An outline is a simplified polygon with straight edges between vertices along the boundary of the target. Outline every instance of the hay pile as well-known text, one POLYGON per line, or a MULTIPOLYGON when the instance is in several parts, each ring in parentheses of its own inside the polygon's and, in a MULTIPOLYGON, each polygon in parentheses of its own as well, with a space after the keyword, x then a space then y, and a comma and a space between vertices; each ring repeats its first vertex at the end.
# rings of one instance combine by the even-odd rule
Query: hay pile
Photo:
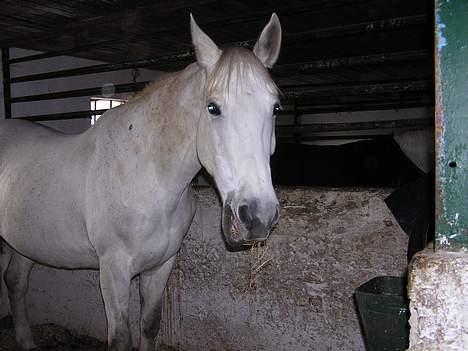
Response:
MULTIPOLYGON (((34 325, 32 328, 34 336, 34 339, 40 350, 47 351, 107 351, 107 344, 91 337, 82 335, 78 335, 67 329, 53 324, 44 324, 42 325, 34 325)), ((12 320, 10 316, 0 319, 0 351, 15 351, 15 340, 12 320)), ((162 351, 170 351, 175 350, 167 347, 162 347, 162 351)))
MULTIPOLYGON (((77 335, 69 330, 53 324, 46 324, 42 325, 33 325, 33 332, 36 344, 41 350, 59 351, 106 351, 107 349, 106 344, 88 336, 77 335)), ((15 351, 15 340, 13 326, 11 317, 9 316, 0 320, 0 351, 15 351)))

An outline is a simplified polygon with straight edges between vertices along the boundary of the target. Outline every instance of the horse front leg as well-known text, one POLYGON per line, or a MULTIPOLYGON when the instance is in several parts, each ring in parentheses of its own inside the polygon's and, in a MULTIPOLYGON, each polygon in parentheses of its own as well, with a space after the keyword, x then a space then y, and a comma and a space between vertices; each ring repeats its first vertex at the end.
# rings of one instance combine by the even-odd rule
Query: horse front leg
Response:
POLYGON ((17 346, 20 350, 30 350, 36 347, 34 343, 26 308, 26 297, 29 281, 29 276, 35 262, 15 252, 13 252, 7 269, 4 275, 5 281, 7 287, 14 327, 17 346))
POLYGON ((107 320, 108 347, 110 351, 127 351, 131 350, 131 337, 129 323, 129 302, 131 278, 130 263, 123 259, 123 256, 115 257, 118 256, 106 257, 100 259, 100 285, 104 303, 107 320))
POLYGON ((151 270, 144 272, 140 274, 140 302, 141 306, 140 325, 140 338, 139 351, 154 351, 156 338, 160 328, 161 313, 164 290, 169 276, 173 268, 176 256, 173 256, 161 266, 151 270))

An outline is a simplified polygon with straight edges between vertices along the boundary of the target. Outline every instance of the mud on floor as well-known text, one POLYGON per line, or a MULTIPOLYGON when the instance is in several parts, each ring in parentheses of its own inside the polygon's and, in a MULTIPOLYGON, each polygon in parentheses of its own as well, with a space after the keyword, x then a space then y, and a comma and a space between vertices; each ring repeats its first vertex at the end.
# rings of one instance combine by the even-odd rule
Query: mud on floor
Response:
MULTIPOLYGON (((67 329, 54 324, 44 324, 42 325, 33 325, 32 329, 35 341, 40 351, 107 351, 106 343, 104 343, 92 337, 82 335, 78 335, 67 329)), ((0 351, 15 351, 15 340, 12 320, 10 316, 0 319, 0 351)), ((160 351, 174 351, 176 350, 168 347, 162 347, 160 351)))

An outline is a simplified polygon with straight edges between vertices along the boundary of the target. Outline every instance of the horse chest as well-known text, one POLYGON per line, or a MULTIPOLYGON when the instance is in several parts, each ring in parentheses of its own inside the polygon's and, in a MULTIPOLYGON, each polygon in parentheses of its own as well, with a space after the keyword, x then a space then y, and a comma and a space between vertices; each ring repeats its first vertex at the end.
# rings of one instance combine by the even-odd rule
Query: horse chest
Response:
POLYGON ((177 219, 173 217, 171 221, 171 225, 167 227, 163 225, 155 230, 154 232, 143 235, 134 241, 133 259, 136 271, 143 271, 152 268, 161 264, 177 254, 186 233, 190 225, 191 221, 177 219))
POLYGON ((161 209, 153 211, 151 216, 142 215, 141 211, 131 211, 124 216, 120 215, 120 219, 124 224, 119 231, 122 235, 119 241, 123 248, 132 258, 133 264, 137 273, 157 266, 177 254, 183 239, 189 228, 194 216, 196 206, 190 190, 185 192, 176 204, 164 210, 161 209))

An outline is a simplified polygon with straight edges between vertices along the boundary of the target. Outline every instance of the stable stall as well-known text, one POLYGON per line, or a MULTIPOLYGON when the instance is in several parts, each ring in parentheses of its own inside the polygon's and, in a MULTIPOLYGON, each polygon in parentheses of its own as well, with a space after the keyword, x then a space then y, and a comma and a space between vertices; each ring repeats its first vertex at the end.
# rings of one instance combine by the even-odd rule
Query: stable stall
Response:
MULTIPOLYGON (((414 229, 405 216, 396 216, 400 203, 389 209, 385 200, 399 187, 417 192, 413 186, 424 173, 431 173, 434 156, 430 141, 435 118, 438 138, 436 240, 438 255, 457 265, 457 274, 464 269, 464 253, 454 261, 446 249, 464 250, 466 233, 466 123, 462 93, 466 87, 466 45, 465 4, 456 1, 436 3, 437 54, 436 95, 434 96, 434 5, 427 1, 378 0, 262 1, 85 1, 22 1, 5 4, 0 22, 0 45, 2 53, 3 118, 34 121, 71 134, 89 130, 108 109, 126 104, 151 81, 164 79, 166 72, 178 71, 196 60, 190 35, 190 13, 202 28, 221 48, 232 46, 253 49, 258 35, 275 11, 281 23, 283 39, 279 61, 269 70, 280 92, 281 111, 275 119, 276 152, 271 161, 272 176, 280 206, 280 220, 267 242, 240 252, 228 252, 221 233, 222 205, 207 173, 201 171, 192 184, 198 202, 193 223, 180 248, 165 292, 158 346, 174 350, 305 350, 366 350, 371 350, 369 334, 365 337, 353 295, 358 288, 377 276, 406 277, 408 258, 431 241, 430 233, 414 229), (444 89, 456 81, 449 92, 444 89)), ((36 265, 32 272, 27 301, 29 316, 33 324, 50 323, 105 342, 107 326, 97 270, 64 270, 36 265)), ((418 350, 424 336, 425 317, 421 313, 428 289, 420 279, 432 265, 433 254, 428 251, 415 259, 411 273, 411 350, 418 350)), ((133 345, 139 346, 139 277, 132 281, 129 311, 133 345)), ((9 314, 8 298, 3 285, 0 318, 9 314)), ((4 341, 12 336, 7 317, 0 326, 4 341)), ((426 214, 422 225, 430 231, 431 214, 426 214)), ((417 202, 413 207, 427 213, 425 206, 417 202)), ((463 304, 463 297, 456 295, 455 305, 463 304)), ((2 276, 9 262, 0 262, 2 276)), ((466 328, 464 317, 455 328, 466 328)), ((91 351, 91 344, 76 346, 91 351)), ((67 340, 56 349, 65 350, 67 340)))

